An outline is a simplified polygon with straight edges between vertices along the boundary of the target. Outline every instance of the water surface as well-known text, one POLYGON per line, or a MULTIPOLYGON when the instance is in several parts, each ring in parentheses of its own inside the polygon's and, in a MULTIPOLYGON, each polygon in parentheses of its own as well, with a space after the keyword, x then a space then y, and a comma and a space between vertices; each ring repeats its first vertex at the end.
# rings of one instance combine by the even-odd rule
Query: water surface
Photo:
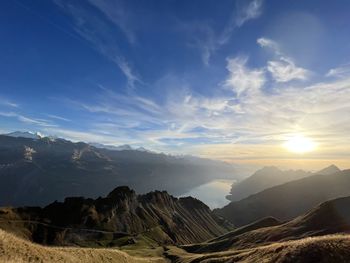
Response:
POLYGON ((196 198, 200 200, 206 204, 212 209, 216 208, 220 208, 224 206, 230 202, 230 201, 225 198, 229 193, 232 185, 234 182, 234 180, 230 180, 218 179, 194 188, 188 192, 181 196, 191 196, 196 198))

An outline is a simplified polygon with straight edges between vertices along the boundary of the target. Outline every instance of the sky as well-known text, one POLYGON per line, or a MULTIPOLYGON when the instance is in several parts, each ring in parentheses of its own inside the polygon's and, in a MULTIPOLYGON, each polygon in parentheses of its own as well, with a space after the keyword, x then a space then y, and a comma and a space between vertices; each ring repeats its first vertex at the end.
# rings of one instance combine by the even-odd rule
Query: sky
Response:
POLYGON ((350 18, 350 2, 346 0, 311 0, 307 1, 281 0, 157 0, 140 1, 130 0, 38 1, 13 0, 0 2, 0 132, 4 133, 17 130, 39 132, 76 141, 95 142, 113 145, 129 144, 136 147, 142 146, 156 151, 177 154, 189 154, 239 163, 316 169, 333 162, 343 168, 350 168, 350 18), (313 151, 298 154, 285 148, 286 142, 297 136, 305 138, 315 146, 313 151))

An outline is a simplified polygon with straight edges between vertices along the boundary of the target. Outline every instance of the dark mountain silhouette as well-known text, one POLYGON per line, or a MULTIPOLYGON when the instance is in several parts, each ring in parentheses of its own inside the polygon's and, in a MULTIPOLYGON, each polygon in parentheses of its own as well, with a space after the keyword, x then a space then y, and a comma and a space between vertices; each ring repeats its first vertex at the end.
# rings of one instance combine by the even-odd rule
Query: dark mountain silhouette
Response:
MULTIPOLYGON (((258 221, 251 224, 234 230, 226 234, 203 243, 181 246, 186 252, 194 254, 204 254, 209 258, 218 258, 226 256, 225 252, 236 250, 236 255, 240 254, 239 250, 245 251, 248 254, 258 254, 260 250, 268 245, 277 246, 279 244, 300 245, 304 243, 309 243, 307 250, 298 256, 305 260, 298 261, 296 257, 294 262, 304 262, 309 257, 314 257, 314 254, 317 250, 320 254, 326 243, 330 242, 335 245, 336 241, 349 243, 349 236, 333 236, 326 236, 332 234, 344 234, 350 232, 350 197, 346 197, 325 202, 315 207, 309 212, 286 223, 282 223, 273 218, 266 218, 258 221), (313 247, 310 243, 312 239, 305 239, 306 237, 325 236, 321 238, 313 238, 313 247), (298 240, 296 244, 285 241, 298 240)), ((335 247, 330 247, 326 250, 330 253, 336 253, 335 247)), ((233 259, 233 258, 226 258, 226 260, 233 259)), ((274 251, 277 254, 279 250, 274 251)), ((294 250, 288 250, 292 253, 294 250)), ((350 256, 350 252, 346 255, 350 256)), ((339 258, 344 255, 343 253, 339 258)))
POLYGON ((232 202, 223 208, 215 210, 215 213, 229 220, 237 226, 241 226, 247 224, 264 217, 271 216, 275 217, 280 220, 289 220, 307 211, 319 203, 335 198, 350 195, 350 170, 345 170, 334 174, 318 174, 290 182, 270 188, 236 202, 232 202))
POLYGON ((230 193, 227 197, 228 200, 233 201, 237 201, 259 192, 270 187, 281 184, 291 181, 306 177, 312 175, 312 173, 301 170, 293 170, 283 171, 273 166, 265 167, 257 171, 249 177, 237 183, 233 183, 230 193))
POLYGON ((156 189, 165 190, 174 195, 179 195, 187 192, 192 188, 218 178, 235 178, 235 170, 233 166, 223 162, 191 157, 181 157, 136 150, 117 150, 99 149, 83 142, 75 143, 62 139, 57 139, 45 137, 35 139, 0 135, 0 205, 20 206, 25 205, 46 205, 55 200, 62 200, 67 196, 83 196, 95 198, 112 190, 111 187, 118 185, 127 185, 142 194, 156 189))
POLYGON ((28 238, 39 243, 61 245, 83 243, 85 238, 97 242, 107 234, 114 233, 109 242, 130 235, 144 235, 160 244, 182 244, 203 241, 225 233, 227 229, 225 222, 213 214, 209 208, 202 202, 191 197, 176 198, 165 192, 156 191, 141 195, 136 195, 134 191, 126 187, 118 187, 108 194, 106 198, 86 199, 82 197, 76 197, 66 198, 64 202, 55 202, 45 207, 3 208, 0 213, 0 226, 6 230, 11 229, 10 225, 19 222, 24 225, 16 229, 22 229, 22 235, 26 232, 28 238))

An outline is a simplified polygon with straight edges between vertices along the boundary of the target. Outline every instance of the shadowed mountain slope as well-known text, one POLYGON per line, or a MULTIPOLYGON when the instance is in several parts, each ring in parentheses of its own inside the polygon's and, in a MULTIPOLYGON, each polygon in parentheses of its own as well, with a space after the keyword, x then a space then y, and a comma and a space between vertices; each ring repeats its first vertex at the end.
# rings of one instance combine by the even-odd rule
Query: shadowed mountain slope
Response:
POLYGON ((189 245, 182 247, 187 251, 193 253, 207 253, 224 251, 230 249, 244 249, 283 241, 306 238, 306 237, 327 235, 331 234, 350 233, 350 197, 345 197, 325 202, 316 207, 304 215, 282 224, 273 218, 267 218, 237 229, 221 236, 200 244, 189 245))
MULTIPOLYGON (((223 220, 214 215, 208 207, 200 201, 191 197, 176 198, 164 192, 157 191, 142 195, 138 195, 127 187, 118 187, 104 198, 92 199, 87 199, 80 197, 66 198, 64 202, 55 202, 43 208, 35 207, 13 208, 5 208, 0 211, 0 227, 7 230, 18 231, 19 227, 11 225, 19 221, 22 225, 22 235, 26 235, 30 239, 38 243, 59 245, 80 244, 85 240, 94 240, 95 243, 109 235, 111 246, 114 239, 141 234, 160 244, 183 244, 204 241, 220 235, 227 231, 223 220), (94 231, 85 231, 89 229, 94 231)), ((129 242, 135 242, 131 238, 129 242)))
POLYGON ((235 179, 235 170, 232 165, 222 162, 186 156, 181 157, 136 150, 121 150, 117 151, 105 149, 99 149, 83 142, 75 143, 62 139, 54 139, 47 137, 35 139, 0 135, 0 206, 46 205, 56 200, 62 200, 67 196, 83 196, 95 198, 112 190, 111 186, 126 185, 134 189, 139 193, 144 193, 158 189, 165 190, 174 195, 179 195, 187 192, 192 188, 218 178, 226 178, 235 179))
POLYGON ((318 174, 290 182, 270 188, 241 200, 236 202, 232 202, 223 208, 214 210, 215 213, 227 219, 237 226, 241 226, 265 217, 272 216, 280 220, 289 220, 306 212, 313 207, 322 202, 339 197, 350 195, 350 170, 345 170, 334 174, 320 175, 318 174))
MULTIPOLYGON (((249 177, 237 183, 233 184, 230 193, 227 197, 228 200, 234 201, 238 201, 251 195, 272 187, 278 185, 295 180, 307 177, 313 175, 311 172, 307 172, 302 170, 288 170, 284 171, 279 169, 276 167, 270 166, 272 167, 265 167, 257 171, 249 177)), ((342 171, 334 165, 332 165, 315 173, 315 174, 326 175, 332 174, 342 171)))

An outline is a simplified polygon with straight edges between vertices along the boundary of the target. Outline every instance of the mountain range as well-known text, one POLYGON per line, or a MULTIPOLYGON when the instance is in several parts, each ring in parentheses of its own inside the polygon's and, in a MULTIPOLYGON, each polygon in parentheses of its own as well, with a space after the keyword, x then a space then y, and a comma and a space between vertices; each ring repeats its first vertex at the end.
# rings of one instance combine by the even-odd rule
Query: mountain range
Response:
POLYGON ((350 214, 349 210, 350 202, 350 197, 331 200, 323 203, 315 207, 310 211, 290 221, 283 223, 271 217, 262 219, 205 242, 172 248, 167 252, 172 259, 176 262, 291 262, 349 262, 350 258, 349 246, 350 244, 350 237, 344 233, 349 233, 350 229, 350 214))
POLYGON ((146 238, 159 245, 170 244, 185 244, 205 241, 228 231, 232 226, 217 216, 202 202, 192 197, 176 198, 165 192, 156 191, 142 195, 138 195, 132 190, 124 185, 116 188, 105 197, 100 197, 96 199, 88 199, 81 197, 73 197, 67 198, 62 202, 55 202, 43 208, 37 207, 0 208, 0 228, 9 230, 37 243, 52 245, 61 245, 100 246, 109 240, 109 246, 124 242, 135 242, 134 237, 146 238))
POLYGON ((312 175, 312 173, 301 170, 291 170, 285 171, 273 166, 268 167, 264 167, 258 170, 250 176, 239 182, 233 184, 230 193, 227 197, 228 200, 233 201, 237 201, 259 192, 263 190, 271 187, 277 185, 282 184, 286 182, 295 180, 312 175))
POLYGON ((333 174, 340 171, 340 169, 334 165, 331 165, 319 171, 314 173, 302 170, 286 170, 284 171, 276 167, 272 166, 268 167, 264 167, 260 169, 250 176, 237 183, 233 183, 230 193, 227 197, 228 200, 233 201, 238 201, 251 195, 259 192, 265 189, 288 182, 310 176, 313 174, 333 174))
MULTIPOLYGON (((0 209, 0 228, 7 232, 0 232, 4 239, 0 243, 0 250, 6 248, 0 258, 11 258, 15 244, 28 253, 22 258, 28 258, 27 254, 32 255, 33 251, 44 250, 55 259, 57 251, 39 246, 28 241, 46 245, 87 247, 91 250, 62 250, 63 255, 74 258, 76 254, 86 257, 87 262, 98 255, 103 258, 94 247, 114 248, 105 252, 115 261, 138 262, 133 256, 141 256, 151 262, 234 262, 347 262, 350 258, 349 245, 350 247, 350 215, 348 207, 350 207, 350 169, 334 173, 335 167, 331 166, 316 174, 266 189, 256 194, 237 202, 232 202, 224 208, 211 211, 203 202, 191 197, 176 198, 163 191, 155 191, 145 194, 137 194, 127 186, 117 187, 106 196, 97 198, 70 197, 61 202, 56 201, 44 207, 4 207, 0 209), (25 240, 14 238, 12 234, 25 240)), ((42 256, 38 255, 38 260, 32 262, 40 262, 42 256)))
POLYGON ((80 142, 76 143, 63 139, 47 137, 29 138, 0 135, 0 205, 10 205, 14 206, 29 205, 46 205, 56 200, 62 200, 67 196, 82 196, 94 198, 112 190, 113 187, 120 185, 128 185, 139 193, 144 193, 154 190, 165 190, 174 195, 180 195, 197 186, 218 178, 229 179, 236 179, 241 176, 233 165, 218 161, 187 156, 174 156, 142 150, 113 150, 102 148, 97 148, 86 143, 80 142))
POLYGON ((231 203, 220 209, 216 209, 215 213, 227 219, 237 226, 245 225, 262 218, 269 216, 273 216, 280 220, 289 220, 305 212, 318 204, 327 200, 350 195, 350 170, 345 170, 330 174, 317 174, 269 188, 241 200, 231 203))

